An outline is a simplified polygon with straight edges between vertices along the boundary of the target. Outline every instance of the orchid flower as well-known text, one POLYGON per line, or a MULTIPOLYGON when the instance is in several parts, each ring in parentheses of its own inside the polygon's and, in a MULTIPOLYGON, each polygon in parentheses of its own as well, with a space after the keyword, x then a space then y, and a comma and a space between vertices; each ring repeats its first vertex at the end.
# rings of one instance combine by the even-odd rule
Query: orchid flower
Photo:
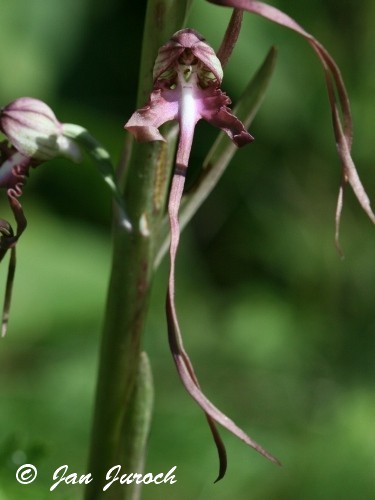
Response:
POLYGON ((2 336, 6 335, 16 261, 15 245, 28 224, 19 199, 21 197, 30 169, 38 166, 42 163, 59 155, 64 155, 77 162, 80 156, 79 147, 68 138, 64 137, 62 127, 51 109, 44 102, 31 98, 19 98, 0 110, 0 129, 8 139, 0 143, 0 188, 6 189, 9 205, 14 215, 17 226, 15 234, 9 223, 2 219, 0 229, 1 234, 0 245, 0 262, 4 257, 9 249, 11 253, 9 264, 2 318, 2 336))
POLYGON ((340 70, 332 56, 323 45, 292 18, 278 9, 265 3, 252 0, 207 0, 211 3, 222 6, 231 7, 236 11, 246 11, 256 14, 297 33, 307 40, 317 55, 323 67, 332 118, 334 132, 338 154, 342 165, 342 178, 337 202, 335 222, 336 222, 335 239, 336 246, 340 254, 342 254, 339 242, 339 228, 343 203, 343 190, 346 183, 350 184, 361 206, 372 222, 375 223, 375 215, 371 208, 369 199, 359 177, 351 155, 353 128, 349 98, 340 70))
POLYGON ((22 194, 24 185, 29 174, 30 168, 34 168, 46 161, 62 154, 76 162, 80 159, 80 152, 78 146, 70 139, 63 135, 63 126, 57 119, 51 108, 41 101, 36 99, 24 97, 17 99, 0 110, 0 130, 8 139, 0 144, 0 188, 7 189, 8 200, 17 223, 17 231, 12 244, 19 238, 26 226, 26 220, 20 203, 18 199, 22 194))
POLYGON ((8 221, 0 218, 0 263, 9 249, 11 251, 3 310, 2 329, 2 336, 6 334, 16 260, 15 247, 18 240, 26 227, 27 223, 19 198, 20 198, 31 168, 35 168, 47 161, 63 155, 74 162, 80 161, 81 157, 80 145, 87 151, 97 166, 105 181, 110 187, 119 208, 120 219, 126 229, 130 231, 130 225, 127 220, 122 203, 122 198, 115 183, 113 168, 108 154, 85 129, 77 125, 60 123, 51 108, 42 101, 28 97, 23 97, 15 100, 0 110, 0 131, 6 136, 6 140, 0 143, 0 187, 6 190, 9 204, 15 219, 17 227, 15 234, 8 221))
POLYGON ((170 268, 166 307, 170 348, 181 380, 191 397, 195 400, 205 413, 218 450, 220 465, 218 480, 224 476, 226 468, 226 452, 215 425, 219 423, 261 454, 277 464, 278 460, 266 451, 209 401, 201 390, 190 360, 184 348, 175 306, 175 262, 180 233, 178 214, 183 192, 195 127, 198 121, 203 119, 224 131, 236 146, 240 147, 253 141, 253 137, 247 132, 243 124, 233 115, 228 107, 231 101, 220 89, 223 73, 220 61, 213 50, 199 33, 191 29, 183 29, 172 36, 169 42, 160 48, 153 70, 154 85, 148 103, 134 113, 124 126, 139 142, 165 141, 158 129, 163 123, 173 120, 179 121, 179 139, 168 205, 171 238, 170 243, 170 268))

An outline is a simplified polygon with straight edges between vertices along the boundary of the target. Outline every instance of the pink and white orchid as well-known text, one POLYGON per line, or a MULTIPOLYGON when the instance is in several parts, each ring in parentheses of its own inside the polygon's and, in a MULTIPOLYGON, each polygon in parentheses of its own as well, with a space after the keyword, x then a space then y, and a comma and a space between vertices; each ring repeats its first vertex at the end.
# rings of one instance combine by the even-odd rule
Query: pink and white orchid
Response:
POLYGON ((64 157, 78 163, 82 158, 81 148, 86 151, 109 187, 116 202, 120 224, 129 232, 132 228, 127 218, 122 197, 115 179, 113 166, 109 154, 93 136, 85 129, 78 125, 59 122, 51 108, 41 100, 29 97, 20 97, 0 110, 0 131, 5 135, 6 139, 0 143, 0 188, 5 189, 17 226, 15 233, 7 220, 0 219, 0 263, 9 249, 11 254, 10 258, 3 311, 2 330, 2 336, 6 334, 13 280, 15 268, 15 248, 18 240, 26 227, 27 222, 19 199, 21 196, 31 169, 57 157, 64 157))
POLYGON ((24 97, 15 100, 0 110, 0 131, 8 138, 0 144, 0 188, 6 189, 8 200, 16 222, 17 228, 14 233, 11 225, 4 219, 0 219, 0 263, 9 250, 11 254, 8 270, 8 275, 3 309, 2 326, 2 337, 6 334, 16 261, 15 245, 28 224, 19 200, 21 196, 31 168, 35 168, 42 163, 59 155, 64 155, 76 161, 79 157, 79 148, 68 138, 64 137, 62 124, 58 120, 50 107, 40 100, 28 97, 24 97))
POLYGON ((0 144, 0 188, 6 188, 10 206, 14 214, 17 224, 17 232, 12 241, 8 239, 8 245, 14 245, 26 226, 26 222, 21 205, 18 199, 22 194, 30 169, 56 157, 62 155, 76 161, 80 160, 80 151, 77 145, 70 139, 64 135, 63 124, 59 122, 51 108, 41 100, 29 97, 23 97, 15 100, 0 110, 0 131, 8 138, 0 144))
POLYGON ((168 325, 169 343, 179 375, 187 391, 205 412, 217 447, 220 461, 219 479, 224 476, 226 468, 226 451, 214 423, 216 422, 222 425, 250 446, 272 461, 278 463, 277 459, 267 452, 210 402, 202 392, 190 360, 184 348, 176 313, 175 302, 175 261, 179 240, 180 232, 178 214, 184 186, 195 128, 198 121, 202 119, 224 131, 237 147, 253 142, 253 137, 247 132, 242 122, 233 115, 228 107, 231 101, 220 89, 223 76, 222 66, 214 51, 199 33, 191 29, 184 29, 176 33, 167 44, 161 47, 156 60, 153 73, 154 81, 153 89, 147 104, 132 115, 124 127, 139 141, 165 141, 158 129, 165 122, 176 120, 179 124, 179 140, 176 157, 176 162, 170 192, 168 207, 171 233, 170 252, 170 272, 166 306, 168 325))

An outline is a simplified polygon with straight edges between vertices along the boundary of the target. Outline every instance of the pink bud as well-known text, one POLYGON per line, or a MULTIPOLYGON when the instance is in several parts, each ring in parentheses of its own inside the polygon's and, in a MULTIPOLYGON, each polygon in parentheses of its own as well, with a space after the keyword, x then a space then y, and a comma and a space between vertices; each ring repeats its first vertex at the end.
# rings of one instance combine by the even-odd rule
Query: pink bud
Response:
POLYGON ((7 137, 10 143, 22 154, 27 157, 42 161, 49 160, 61 155, 64 155, 76 160, 79 155, 78 147, 69 139, 64 137, 62 124, 57 119, 51 108, 42 101, 32 98, 24 97, 15 100, 0 110, 0 129, 7 137))

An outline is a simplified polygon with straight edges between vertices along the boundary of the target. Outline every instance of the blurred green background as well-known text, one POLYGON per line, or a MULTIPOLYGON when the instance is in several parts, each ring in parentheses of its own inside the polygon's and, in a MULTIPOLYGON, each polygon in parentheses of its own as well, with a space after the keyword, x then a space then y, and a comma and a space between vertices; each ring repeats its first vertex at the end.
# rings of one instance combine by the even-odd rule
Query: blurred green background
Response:
MULTIPOLYGON (((239 152, 220 183, 185 232, 181 243, 177 268, 178 309, 187 347, 206 393, 224 411, 285 464, 278 469, 224 431, 229 457, 228 477, 214 486, 218 463, 204 417, 180 385, 167 345, 164 301, 168 266, 165 261, 157 273, 144 344, 152 362, 156 388, 155 412, 146 467, 147 472, 166 472, 176 464, 178 482, 172 486, 145 486, 142 498, 157 500, 169 497, 177 500, 224 499, 278 500, 300 499, 373 499, 375 495, 375 308, 375 232, 350 191, 346 192, 341 239, 346 258, 341 261, 334 248, 334 213, 340 173, 321 68, 311 48, 296 35, 248 14, 222 86, 235 101, 273 43, 279 48, 278 63, 267 98, 250 130, 257 140, 239 152)), ((46 164, 31 174, 22 199, 29 225, 18 246, 18 263, 8 336, 0 342, 0 500, 81 499, 83 487, 63 485, 50 493, 54 469, 67 463, 71 472, 85 473, 97 363, 98 347, 110 261, 110 198, 94 167, 87 162, 79 166, 60 160, 46 164), (29 462, 38 466, 39 476, 31 486, 20 486, 14 478, 18 465, 29 462)), ((0 106, 25 94, 42 99, 52 106, 60 120, 85 125, 118 159, 124 138, 123 125, 134 110, 143 22, 146 1, 94 0, 0 0, 0 106)), ((313 2, 277 0, 272 3, 290 14, 327 46, 341 67, 351 98, 355 129, 354 158, 371 199, 375 200, 374 140, 375 42, 375 3, 371 0, 317 0, 313 2)), ((203 33, 213 46, 218 48, 230 11, 195 0, 189 25, 203 33)), ((217 132, 200 123, 191 162, 199 166, 217 132)), ((12 219, 3 192, 0 216, 12 219)), ((4 289, 6 264, 1 269, 1 285, 4 289)))

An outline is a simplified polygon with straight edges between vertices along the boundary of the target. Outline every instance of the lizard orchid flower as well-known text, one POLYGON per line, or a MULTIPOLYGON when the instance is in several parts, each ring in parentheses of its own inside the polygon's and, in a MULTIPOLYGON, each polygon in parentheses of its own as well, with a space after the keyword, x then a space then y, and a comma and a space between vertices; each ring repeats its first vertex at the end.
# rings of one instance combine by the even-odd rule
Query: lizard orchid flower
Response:
POLYGON ((14 214, 18 227, 12 243, 8 242, 12 246, 26 227, 26 222, 21 205, 18 199, 22 194, 30 169, 36 167, 45 161, 49 160, 61 155, 66 156, 75 161, 79 161, 80 153, 78 146, 70 139, 64 136, 63 127, 49 106, 38 99, 24 97, 15 100, 0 110, 0 130, 8 138, 0 144, 0 188, 6 188, 10 206, 14 214))
POLYGON ((75 161, 80 160, 80 152, 78 146, 70 139, 64 136, 63 127, 49 106, 38 99, 24 97, 15 100, 0 110, 0 130, 8 139, 0 144, 0 188, 6 188, 10 206, 14 214, 18 228, 12 244, 17 240, 27 225, 21 205, 18 199, 21 195, 31 167, 36 167, 45 161, 50 160, 58 156, 63 155, 75 161))
POLYGON ((109 154, 88 131, 79 125, 60 123, 51 108, 41 100, 28 97, 23 97, 15 100, 0 110, 0 131, 6 136, 6 140, 0 143, 0 187, 6 190, 10 207, 16 220, 17 228, 15 233, 7 221, 0 219, 0 262, 9 249, 11 253, 3 312, 2 335, 6 332, 15 264, 15 245, 26 227, 27 223, 19 198, 23 193, 23 189, 31 169, 57 157, 65 157, 77 163, 82 159, 81 148, 87 153, 99 171, 109 188, 116 203, 119 221, 127 231, 131 231, 131 225, 127 218, 122 197, 115 179, 114 170, 109 154))
POLYGON ((16 261, 15 248, 17 242, 26 227, 27 223, 22 206, 19 200, 31 168, 35 168, 43 162, 54 158, 59 155, 64 155, 76 161, 81 156, 78 147, 68 138, 63 135, 63 126, 58 121, 52 110, 43 102, 35 98, 24 97, 16 100, 0 110, 0 130, 8 139, 0 143, 0 188, 6 189, 9 204, 15 218, 17 226, 15 234, 9 222, 1 219, 0 230, 0 262, 4 257, 9 249, 11 251, 3 310, 2 329, 2 337, 6 334, 13 281, 16 261))
POLYGON ((220 89, 223 73, 220 61, 213 50, 199 33, 191 29, 183 29, 175 34, 168 43, 160 48, 153 70, 154 85, 148 103, 134 113, 124 127, 140 142, 165 140, 158 129, 164 123, 173 120, 179 121, 179 139, 168 205, 171 237, 170 246, 170 271, 166 305, 169 343, 178 372, 183 384, 190 395, 205 412, 218 450, 220 465, 218 480, 224 476, 226 468, 226 452, 215 425, 219 423, 270 460, 278 464, 276 459, 259 445, 208 400, 201 390, 190 360, 184 348, 175 306, 175 261, 180 233, 178 214, 183 192, 196 123, 202 119, 224 131, 237 147, 253 142, 253 137, 247 132, 242 122, 233 115, 228 106, 232 102, 220 89))

